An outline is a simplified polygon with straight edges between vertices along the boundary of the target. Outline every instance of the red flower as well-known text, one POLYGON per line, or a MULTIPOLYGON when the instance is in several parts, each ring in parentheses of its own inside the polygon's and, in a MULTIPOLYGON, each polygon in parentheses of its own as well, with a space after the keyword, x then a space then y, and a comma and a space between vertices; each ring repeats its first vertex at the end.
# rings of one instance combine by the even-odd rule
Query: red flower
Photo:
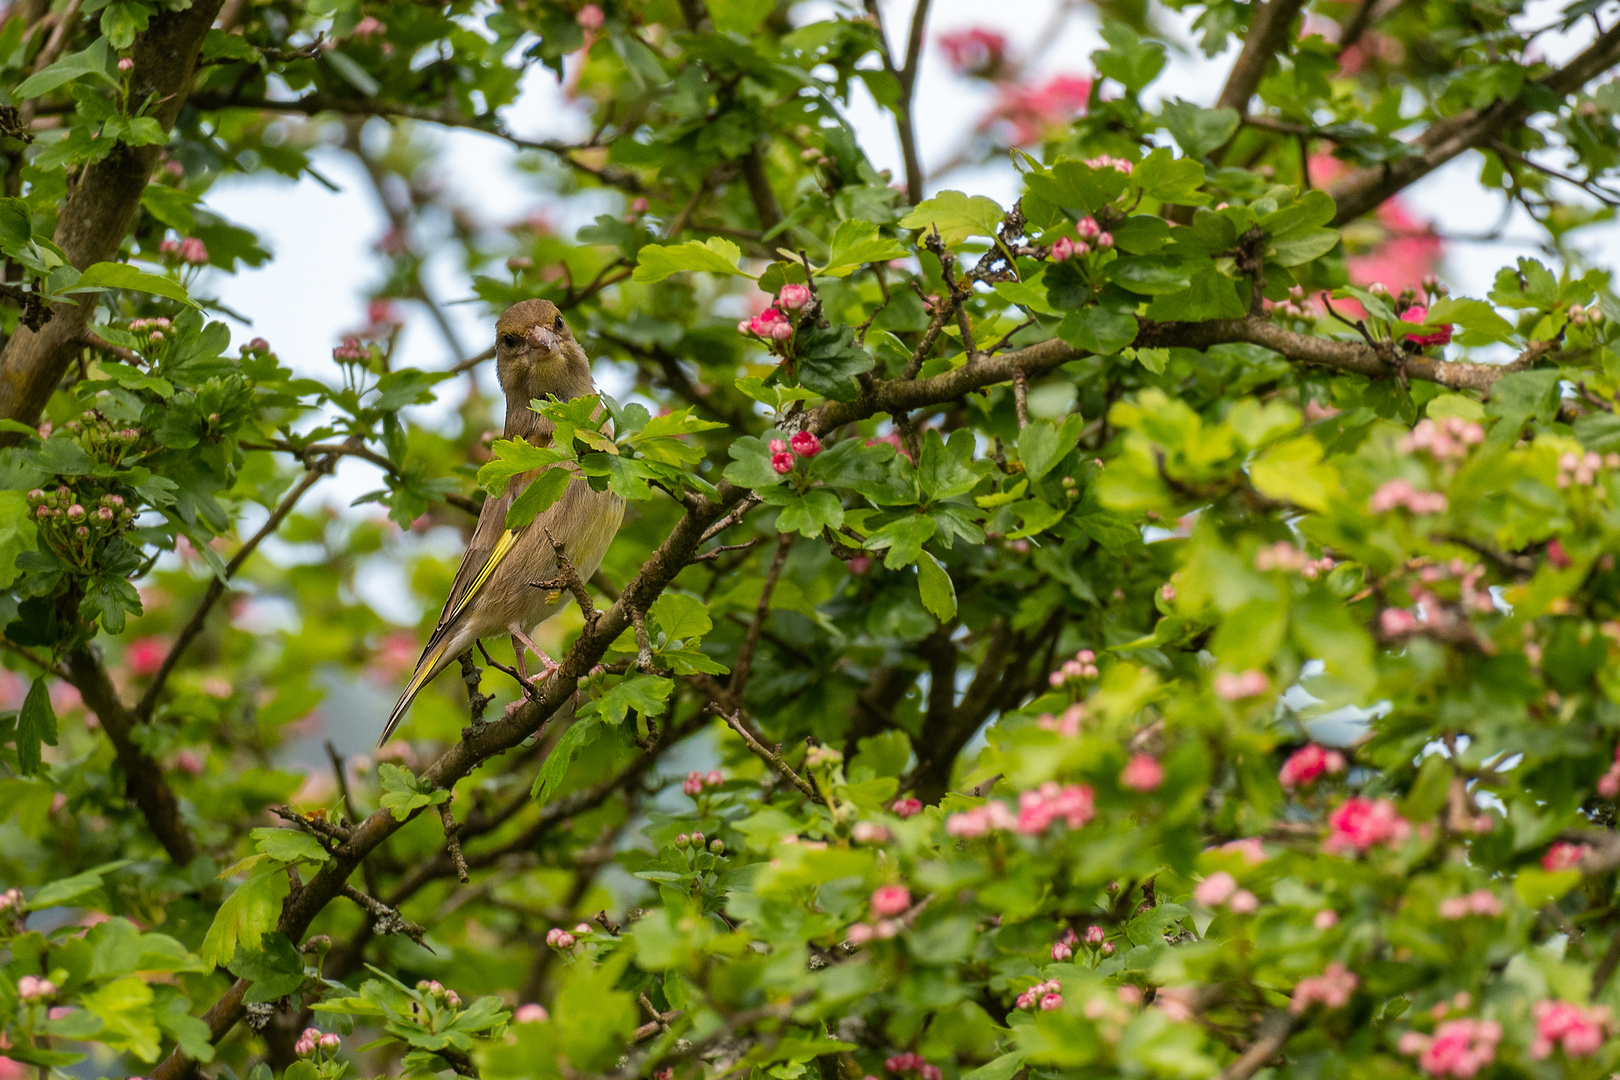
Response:
POLYGON ((1003 124, 1010 128, 1005 139, 1013 145, 1027 145, 1038 141, 1054 128, 1063 126, 1085 110, 1092 87, 1091 80, 1080 76, 1057 75, 1035 88, 1011 84, 1002 86, 995 105, 980 126, 986 128, 1003 124))
MULTIPOLYGON (((1410 334, 1406 335, 1406 340, 1421 347, 1448 344, 1452 338, 1452 328, 1450 323, 1424 333, 1410 334)), ((1421 324, 1428 318, 1427 309, 1420 305, 1414 305, 1400 315, 1401 322, 1421 324)))
POLYGON ((942 34, 937 39, 939 47, 944 51, 948 64, 959 75, 992 79, 996 77, 1005 62, 1007 42, 1003 35, 995 31, 979 27, 974 27, 942 34))

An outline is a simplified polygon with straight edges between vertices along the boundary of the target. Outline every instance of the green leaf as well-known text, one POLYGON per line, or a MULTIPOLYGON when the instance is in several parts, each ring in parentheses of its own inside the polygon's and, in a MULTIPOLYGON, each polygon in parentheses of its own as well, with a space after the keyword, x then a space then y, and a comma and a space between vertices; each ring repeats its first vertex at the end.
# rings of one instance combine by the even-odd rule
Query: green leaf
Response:
POLYGON ((872 533, 867 539, 865 547, 873 551, 888 550, 883 565, 888 569, 898 569, 917 560, 924 543, 934 535, 938 525, 930 517, 914 514, 890 523, 872 533))
POLYGON ((23 552, 36 550, 37 545, 37 531, 32 510, 23 491, 0 490, 0 589, 6 589, 16 582, 20 572, 16 566, 16 557, 23 552))
POLYGON ((40 676, 32 682, 18 714, 15 739, 19 772, 25 776, 33 775, 41 769, 41 745, 57 746, 57 723, 45 678, 40 676))
POLYGON ((813 488, 801 494, 784 485, 770 490, 765 502, 782 507, 776 523, 777 531, 785 533, 792 532, 811 538, 820 536, 826 528, 837 529, 844 523, 844 509, 836 493, 824 487, 813 488))
POLYGON ((655 625, 662 630, 668 640, 697 641, 707 634, 713 625, 707 605, 696 597, 680 593, 664 592, 652 605, 649 612, 655 625))
POLYGON ((752 36, 764 19, 770 15, 775 6, 775 0, 708 0, 707 8, 715 28, 722 33, 734 33, 747 37, 752 36))
POLYGON ((948 443, 942 440, 937 429, 930 428, 925 435, 918 466, 918 478, 925 494, 932 500, 948 499, 970 492, 979 483, 979 476, 970 466, 974 443, 971 433, 962 429, 954 432, 948 443))
POLYGON ((67 55, 22 82, 12 93, 13 100, 19 102, 38 97, 85 75, 94 76, 116 86, 116 81, 108 71, 109 61, 109 42, 104 38, 99 38, 82 52, 67 55))
POLYGON ((394 764, 383 764, 377 768, 382 790, 379 806, 390 811, 396 821, 403 822, 418 809, 448 801, 451 792, 443 789, 435 789, 429 781, 423 780, 407 769, 394 764))
POLYGON ((1067 314, 1058 327, 1058 335, 1071 345, 1099 355, 1111 355, 1130 345, 1139 330, 1137 320, 1132 314, 1110 310, 1095 305, 1067 314))
POLYGON ((548 469, 533 480, 513 501, 506 514, 505 525, 506 529, 517 529, 528 525, 539 514, 551 508, 565 493, 574 474, 571 470, 559 467, 548 469))
POLYGON ((921 203, 899 221, 902 228, 928 230, 937 229, 943 242, 950 247, 973 236, 994 238, 1006 212, 993 200, 983 196, 969 196, 959 191, 947 190, 921 203))
POLYGON ((1207 109, 1180 99, 1173 99, 1162 107, 1162 117, 1172 137, 1189 158, 1200 159, 1226 143, 1236 132, 1241 122, 1238 111, 1229 108, 1207 109))
POLYGON ((1150 255, 1119 258, 1108 264, 1104 272, 1105 279, 1120 285, 1131 292, 1147 295, 1157 295, 1175 292, 1190 287, 1190 277, 1181 260, 1150 255))
POLYGON ((493 457, 479 469, 477 483, 491 494, 497 496, 503 493, 510 478, 522 473, 544 468, 569 459, 567 452, 552 447, 538 447, 531 445, 521 438, 495 441, 492 446, 493 457))
POLYGON ((662 714, 673 688, 673 680, 659 676, 639 673, 624 678, 600 698, 597 703, 605 720, 613 724, 623 723, 632 708, 644 717, 653 717, 662 714))
POLYGON ((1038 480, 1049 472, 1078 444, 1079 434, 1085 425, 1080 413, 1069 413, 1059 425, 1047 420, 1034 420, 1019 432, 1017 443, 1019 458, 1023 465, 1026 476, 1033 480, 1038 480))
POLYGON ((302 863, 322 863, 329 859, 330 855, 314 836, 296 830, 263 827, 252 830, 251 834, 256 843, 257 850, 273 859, 286 864, 302 863))
POLYGON ((157 275, 145 273, 126 263, 102 262, 93 264, 82 272, 76 285, 65 291, 72 293, 112 288, 143 292, 175 300, 194 308, 198 307, 179 283, 157 275))
POLYGON ((955 616, 957 609, 955 588, 950 576, 936 558, 927 551, 922 551, 917 561, 919 590, 923 606, 943 624, 955 616))
POLYGON ((531 787, 531 799, 541 805, 545 805, 561 786, 573 761, 581 751, 593 744, 609 728, 597 715, 576 719, 557 741, 547 756, 531 787))
POLYGON ((239 940, 260 941, 264 935, 274 929, 282 901, 290 888, 285 872, 278 863, 257 874, 241 885, 220 905, 197 953, 210 968, 223 965, 235 955, 239 940))
POLYGON ((742 254, 736 244, 717 236, 705 242, 692 241, 672 246, 650 244, 641 249, 632 279, 639 283, 654 283, 662 281, 676 273, 687 271, 699 271, 728 275, 752 277, 737 267, 742 254))
POLYGON ((48 883, 42 886, 28 898, 29 907, 34 910, 42 910, 52 907, 65 905, 77 901, 101 888, 105 876, 130 864, 132 860, 124 859, 99 865, 84 872, 48 883))
POLYGON ((1484 301, 1447 297, 1443 297, 1429 308, 1425 325, 1437 326, 1451 324, 1461 327, 1463 333, 1457 338, 1461 344, 1479 345, 1512 340, 1516 332, 1513 324, 1496 312, 1492 306, 1484 301))
POLYGON ((1208 196, 1197 192, 1206 177, 1202 163, 1189 158, 1175 158, 1168 148, 1160 147, 1135 165, 1130 177, 1130 182, 1140 186, 1146 196, 1167 203, 1186 205, 1201 205, 1209 201, 1208 196))
POLYGON ((381 86, 364 67, 340 49, 323 49, 320 54, 335 71, 365 96, 372 97, 378 94, 381 86))
POLYGON ((841 401, 853 401, 859 389, 854 377, 872 369, 876 363, 870 354, 855 344, 853 329, 841 324, 827 327, 801 327, 798 336, 800 351, 797 373, 801 384, 826 397, 841 401))
POLYGON ((896 239, 880 236, 877 224, 865 221, 848 220, 840 223, 831 240, 827 265, 816 271, 817 276, 844 277, 867 264, 905 257, 910 253, 906 246, 896 239))
POLYGON ((253 982, 244 1000, 249 1003, 272 1002, 301 988, 306 978, 302 957, 292 942, 281 932, 268 932, 261 935, 259 949, 245 950, 239 938, 234 955, 226 966, 230 973, 253 982))
POLYGON ((1286 441, 1266 451, 1252 463, 1249 471, 1254 487, 1267 496, 1320 512, 1328 511, 1331 499, 1340 492, 1339 478, 1332 466, 1322 461, 1323 453, 1321 444, 1313 437, 1306 435, 1286 441))
POLYGON ((1293 232, 1285 237, 1274 237, 1268 246, 1267 253, 1270 258, 1285 267, 1294 267, 1321 257, 1334 249, 1339 244, 1340 234, 1336 229, 1316 228, 1293 232))
POLYGON ((1154 80, 1163 69, 1166 59, 1166 47, 1156 42, 1144 42, 1125 22, 1109 19, 1103 21, 1101 36, 1110 45, 1110 49, 1093 52, 1092 59, 1099 75, 1114 79, 1134 95, 1154 80))

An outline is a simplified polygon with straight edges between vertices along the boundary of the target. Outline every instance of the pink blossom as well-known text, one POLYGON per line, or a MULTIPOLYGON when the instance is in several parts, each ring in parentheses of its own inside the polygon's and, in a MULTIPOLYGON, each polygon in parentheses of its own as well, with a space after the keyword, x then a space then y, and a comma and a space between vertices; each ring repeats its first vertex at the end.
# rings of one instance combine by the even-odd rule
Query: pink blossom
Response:
POLYGON ((773 470, 779 474, 786 474, 792 472, 795 466, 795 459, 791 453, 779 452, 772 455, 771 462, 773 470))
POLYGON ((1052 244, 1050 256, 1052 261, 1061 262, 1065 261, 1075 253, 1075 243, 1066 237, 1061 237, 1052 244))
POLYGON ((546 935, 546 941, 548 945, 559 949, 570 949, 577 943, 574 935, 560 928, 553 927, 546 935))
POLYGON ((542 1005, 533 1002, 521 1005, 514 1011, 513 1018, 514 1022, 520 1024, 540 1023, 549 1020, 549 1015, 547 1011, 542 1005))
POLYGON ((1039 835, 1055 822, 1062 821, 1071 829, 1082 828, 1094 815, 1094 793, 1088 785, 1069 785, 1062 788, 1054 782, 1047 782, 1039 790, 1020 792, 1016 831, 1027 836, 1039 835))
POLYGON ((319 1040, 319 1045, 323 1050, 333 1051, 337 1050, 341 1044, 341 1037, 335 1033, 326 1033, 319 1040))
POLYGON ((807 285, 790 283, 782 286, 777 297, 777 304, 783 309, 796 311, 802 308, 809 302, 811 294, 807 285))
POLYGON ((1214 690, 1218 697, 1231 701, 1236 701, 1265 694, 1269 689, 1269 679, 1262 672, 1252 669, 1239 673, 1224 672, 1216 675, 1214 682, 1214 690))
POLYGON ((1339 920, 1339 915, 1334 909, 1328 908, 1317 912, 1313 919, 1313 925, 1316 929, 1324 931, 1335 927, 1339 920))
POLYGON ((1225 871, 1217 871, 1207 877, 1196 886, 1193 896, 1197 903, 1210 907, 1218 907, 1225 903, 1238 889, 1238 883, 1232 875, 1225 871))
POLYGON ((703 784, 707 787, 718 787, 724 784, 724 776, 717 770, 711 770, 703 776, 703 784))
POLYGON ((876 936, 873 927, 864 923, 855 923, 846 929, 845 941, 849 944, 858 946, 866 944, 876 936))
POLYGON ((1073 951, 1072 946, 1062 941, 1054 943, 1051 947, 1051 956, 1054 961, 1061 962, 1070 960, 1073 955, 1073 951))
POLYGON ((119 59, 117 65, 119 72, 127 73, 133 70, 134 62, 130 57, 124 57, 119 59))
POLYGON ((808 458, 813 457, 820 453, 823 448, 820 440, 815 434, 809 431, 798 431, 791 437, 790 444, 794 453, 800 456, 808 458))
MULTIPOLYGON (((1406 334, 1406 341, 1422 347, 1448 344, 1452 337, 1452 329, 1450 323, 1424 333, 1406 334)), ((1415 304, 1400 315, 1400 320, 1405 323, 1416 324, 1423 324, 1428 316, 1427 307, 1415 304)))
POLYGON ((683 792, 688 796, 695 797, 701 793, 703 785, 701 773, 694 771, 689 772, 682 785, 683 792))
POLYGON ((850 834, 855 842, 865 844, 884 844, 893 838, 889 830, 880 824, 868 821, 856 822, 850 834))
POLYGON ((1342 1009, 1349 1001, 1359 982, 1358 977, 1352 973, 1341 963, 1335 961, 1327 965, 1322 974, 1306 978, 1297 983, 1290 1000, 1290 1012, 1297 1016, 1305 1013, 1312 1004, 1320 1003, 1327 1009, 1342 1009))
POLYGON ((1097 236, 1096 245, 1099 249, 1111 249, 1114 245, 1114 240, 1113 235, 1109 232, 1104 231, 1097 236))
POLYGON ((1119 781, 1122 786, 1135 791, 1144 792, 1154 790, 1162 784, 1165 776, 1164 768, 1157 758, 1146 754, 1137 754, 1132 757, 1120 774, 1119 781))
POLYGON ((1082 938, 1087 945, 1095 946, 1104 943, 1106 939, 1106 933, 1101 926, 1095 925, 1090 925, 1085 931, 1082 938))
POLYGON ((891 808, 892 812, 903 819, 909 819, 922 811, 922 805, 919 799, 908 797, 896 801, 891 808))
POLYGON ((1544 870, 1553 872, 1577 868, 1580 861, 1591 849, 1586 845, 1561 841, 1553 843, 1540 862, 1544 870))
POLYGON ((1438 460, 1465 458, 1469 448, 1484 441, 1485 434, 1483 426, 1457 417, 1447 417, 1438 422, 1427 418, 1418 422, 1399 444, 1403 453, 1425 450, 1438 460))
POLYGON ((33 975, 23 975, 17 981, 17 995, 23 1001, 29 1003, 53 998, 57 992, 57 987, 51 980, 33 975))
POLYGON ((204 759, 193 750, 182 750, 176 755, 175 764, 181 770, 193 776, 202 774, 204 768, 204 759))
POLYGON ((957 75, 994 79, 1006 60, 1007 38, 995 31, 981 26, 940 34, 936 41, 945 55, 948 64, 957 75))
POLYGON ((167 642, 157 637, 143 637, 127 642, 124 651, 124 661, 131 674, 141 679, 157 674, 168 651, 167 642))
POLYGON ((1064 1000, 1061 994, 1055 993, 1051 993, 1042 997, 1040 1001, 1040 1009, 1043 1011, 1055 1011, 1061 1008, 1064 1000))
POLYGON ((908 889, 903 885, 894 884, 882 886, 875 890, 871 897, 871 907, 874 914, 882 919, 903 914, 911 905, 911 897, 908 889))
POLYGON ((1245 889, 1240 889, 1231 897, 1228 906, 1231 911, 1237 914, 1245 915, 1254 913, 1259 908, 1259 899, 1255 894, 1245 889))
POLYGON ((193 265, 203 265, 209 261, 209 254, 203 241, 194 237, 189 237, 180 242, 178 253, 181 260, 186 263, 193 265))
POLYGON ((385 34, 387 29, 386 25, 374 17, 368 15, 359 20, 351 31, 349 36, 353 38, 368 39, 374 36, 385 34))
POLYGON ((1613 799, 1620 795, 1620 767, 1612 766, 1598 781, 1596 787, 1597 793, 1604 798, 1613 799))
POLYGON ((1020 146, 1034 143, 1056 128, 1066 125, 1086 108, 1092 86, 1091 80, 1074 75, 1056 75, 1036 87, 1011 82, 1000 85, 995 103, 980 125, 981 129, 999 128, 1008 144, 1020 146))
POLYGON ((1375 800, 1360 796, 1352 796, 1333 811, 1328 820, 1330 835, 1322 846, 1328 853, 1363 852, 1378 844, 1403 842, 1410 831, 1410 824, 1399 815, 1393 802, 1387 799, 1375 800))
POLYGON ((295 1044, 295 1054, 300 1057, 307 1057, 313 1055, 316 1049, 316 1041, 305 1036, 300 1038, 295 1044))
POLYGON ((1279 780, 1284 788, 1291 790, 1312 784, 1323 774, 1336 774, 1345 770, 1345 759, 1340 752, 1326 749, 1314 742, 1294 752, 1287 760, 1279 773, 1279 780))
POLYGON ((593 3, 582 7, 576 17, 579 26, 588 31, 595 31, 601 29, 605 21, 604 11, 597 5, 593 3))
POLYGON ((1402 608, 1387 608, 1381 611, 1379 619, 1380 629, 1384 636, 1392 638, 1399 637, 1412 632, 1418 628, 1418 620, 1412 612, 1402 608))
POLYGON ((1306 422, 1314 422, 1338 415, 1340 410, 1336 408, 1320 405, 1313 399, 1305 404, 1304 415, 1306 422))
POLYGON ((1231 841, 1222 845, 1216 850, 1239 854, 1247 864, 1252 866, 1262 864, 1267 858, 1261 839, 1257 837, 1248 837, 1231 841))
POLYGON ((1583 1007, 1569 1002, 1549 999, 1534 1003, 1533 1012, 1537 1027, 1537 1035, 1530 1048, 1531 1057, 1539 1059, 1549 1057, 1553 1050, 1561 1047, 1567 1057, 1590 1057, 1600 1048, 1606 1035, 1613 1027, 1608 1008, 1604 1006, 1583 1007))
POLYGON ((1397 1048, 1403 1054, 1418 1057, 1418 1067, 1431 1076, 1472 1077, 1494 1060, 1502 1029, 1495 1021, 1461 1018, 1440 1023, 1431 1037, 1412 1031, 1404 1032, 1398 1041, 1397 1048))
POLYGON ((850 557, 845 564, 849 573, 857 576, 864 575, 870 571, 872 560, 870 556, 863 553, 850 557))
POLYGON ((1386 482, 1376 490, 1369 501, 1369 511, 1378 515, 1404 506, 1413 514, 1431 514, 1444 512, 1450 504, 1443 493, 1416 491, 1408 481, 1397 478, 1386 482))
POLYGON ((1101 233, 1101 228, 1094 218, 1088 214, 1077 222, 1076 229, 1078 236, 1085 240, 1095 240, 1101 233))

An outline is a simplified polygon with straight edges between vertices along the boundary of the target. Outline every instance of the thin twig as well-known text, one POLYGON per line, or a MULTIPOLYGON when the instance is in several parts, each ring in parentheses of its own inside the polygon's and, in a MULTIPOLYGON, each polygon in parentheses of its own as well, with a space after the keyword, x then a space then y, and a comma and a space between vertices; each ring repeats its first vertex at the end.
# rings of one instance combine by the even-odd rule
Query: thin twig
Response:
POLYGON ((379 900, 344 883, 337 892, 354 902, 373 916, 373 931, 379 935, 404 935, 430 952, 434 951, 425 942, 426 929, 404 918, 398 911, 379 900))
POLYGON ((530 581, 530 587, 553 590, 565 588, 575 597, 587 625, 594 623, 598 616, 588 591, 577 570, 567 556, 565 543, 556 539, 548 528, 541 527, 552 548, 560 572, 558 577, 541 581, 530 581))
POLYGON ((796 533, 779 533, 776 551, 767 573, 754 615, 734 663, 734 669, 728 684, 728 693, 740 700, 747 683, 762 627, 768 615, 771 599, 796 533))
POLYGON ((1239 1057, 1220 1073, 1218 1080, 1247 1080, 1264 1067, 1279 1053, 1294 1029, 1297 1020, 1286 1010, 1281 1009, 1270 1012, 1260 1024, 1256 1039, 1239 1057))
POLYGON ((784 759, 780 747, 768 749, 750 729, 740 708, 729 713, 717 703, 711 702, 708 707, 715 714, 721 716, 744 741, 750 750, 779 772, 797 789, 810 800, 821 805, 826 805, 826 800, 809 781, 799 775, 784 759))
POLYGON ((470 881, 469 870, 458 837, 459 826, 455 820, 448 799, 438 805, 439 814, 445 834, 447 846, 454 864, 458 880, 464 884, 470 881))

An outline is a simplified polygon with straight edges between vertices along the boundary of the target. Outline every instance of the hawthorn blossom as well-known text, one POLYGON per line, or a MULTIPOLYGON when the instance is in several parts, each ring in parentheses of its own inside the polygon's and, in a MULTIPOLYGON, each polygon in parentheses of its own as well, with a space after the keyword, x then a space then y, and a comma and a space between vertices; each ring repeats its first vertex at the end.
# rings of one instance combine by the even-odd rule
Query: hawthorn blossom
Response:
POLYGON ((43 1000, 49 1000, 55 996, 58 988, 51 980, 33 975, 22 975, 17 982, 17 994, 22 1001, 30 1003, 43 1000))
POLYGON ((1445 495, 1437 492, 1424 492, 1415 490, 1410 482, 1400 477, 1386 482, 1375 491, 1369 502, 1369 512, 1376 514, 1381 514, 1404 506, 1414 514, 1432 514, 1445 512, 1449 504, 1445 495))
POLYGON ((1157 758, 1146 754, 1135 754, 1121 772, 1119 778, 1120 786, 1140 792, 1146 792, 1158 788, 1163 782, 1165 775, 1164 768, 1157 758))
POLYGON ((1487 889, 1479 889, 1471 893, 1456 897, 1447 898, 1438 904, 1438 912, 1441 918, 1449 920, 1457 920, 1472 914, 1489 917, 1499 916, 1503 909, 1500 901, 1494 893, 1487 889))
POLYGON ((939 35, 936 42, 945 54, 947 63, 957 75, 993 79, 1002 71, 1007 55, 1007 40, 1000 32, 980 27, 972 27, 963 30, 953 31, 939 35))
POLYGON ((1021 146, 1037 142, 1053 129, 1066 125, 1076 116, 1084 112, 1090 96, 1092 85, 1091 79, 1072 75, 1056 75, 1036 87, 1011 82, 1000 85, 996 101, 980 125, 981 129, 1000 127, 1005 129, 1004 139, 1012 145, 1021 146))
POLYGON ((1254 893, 1245 889, 1241 889, 1233 894, 1228 904, 1229 910, 1237 914, 1244 915, 1255 913, 1259 906, 1259 899, 1254 893))
POLYGON ((794 311, 802 309, 810 300, 811 294, 807 285, 801 284, 784 284, 778 293, 777 304, 779 308, 794 311))
POLYGON ((520 1024, 539 1023, 547 1021, 550 1017, 547 1011, 541 1004, 529 1002, 521 1005, 514 1011, 513 1018, 514 1022, 520 1024))
POLYGON ((1387 637, 1399 637, 1412 632, 1417 629, 1419 622, 1415 614, 1405 609, 1395 608, 1387 608, 1380 612, 1379 622, 1382 633, 1387 637))
POLYGON ((795 460, 792 454, 784 452, 773 453, 771 460, 771 466, 776 473, 784 475, 794 470, 795 460))
POLYGON ((1558 462, 1557 487, 1564 488, 1574 485, 1588 486, 1593 484, 1599 471, 1605 468, 1611 470, 1620 468, 1620 453, 1611 452, 1603 456, 1594 451, 1588 451, 1583 456, 1569 451, 1561 455, 1558 462))
POLYGON ((893 1073, 916 1072, 921 1080, 941 1080, 942 1073, 939 1067, 929 1064, 919 1053, 906 1053, 887 1058, 884 1068, 893 1073))
POLYGON ((1076 703, 1069 706, 1061 715, 1041 714, 1037 719, 1037 726, 1044 730, 1052 731, 1064 736, 1074 736, 1079 734, 1081 722, 1085 716, 1084 704, 1076 703))
POLYGON ((1544 870, 1553 872, 1576 868, 1583 857, 1591 851, 1588 845, 1561 841, 1553 843, 1540 862, 1544 870))
POLYGON ((1016 1001, 1016 1008, 1033 1009, 1039 1007, 1048 1011, 1061 1006, 1062 1002, 1061 994, 1062 986, 1060 980, 1052 979, 1037 984, 1020 994, 1016 1001), (1049 1007, 1043 1003, 1051 997, 1057 997, 1057 1004, 1049 1007))
MULTIPOLYGON (((1405 336, 1406 341, 1421 347, 1448 344, 1452 338, 1452 324, 1446 324, 1424 333, 1412 333, 1405 336)), ((1414 305, 1400 314, 1399 318, 1403 323, 1422 324, 1428 317, 1428 309, 1421 305, 1414 305)))
POLYGON ((781 310, 773 307, 767 309, 749 320, 738 323, 739 333, 755 336, 765 340, 785 341, 793 336, 793 326, 781 310))
POLYGON ((1290 790, 1310 785, 1324 774, 1337 774, 1345 771, 1346 763, 1342 753, 1336 750, 1329 750, 1315 743, 1311 743, 1291 754, 1279 772, 1279 781, 1284 788, 1290 790))
POLYGON ((583 6, 577 14, 576 19, 579 26, 588 31, 595 31, 601 29, 605 22, 605 15, 602 9, 594 3, 590 3, 583 6))
POLYGON ((1102 230, 1094 217, 1087 215, 1079 220, 1076 225, 1076 233, 1084 240, 1094 240, 1101 234, 1102 230))
POLYGON ((1405 1032, 1398 1041, 1397 1048, 1402 1054, 1418 1057, 1418 1067, 1431 1076, 1472 1077, 1495 1059, 1497 1045, 1501 1037, 1501 1027, 1495 1021, 1461 1018, 1440 1023, 1432 1036, 1413 1031, 1405 1032))
POLYGON ((146 678, 156 674, 168 652, 168 644, 158 637, 144 637, 130 641, 124 648, 124 662, 131 674, 140 678, 146 678))
POLYGON ((1210 907, 1218 907, 1225 903, 1238 890, 1238 883, 1232 875, 1225 871, 1217 871, 1204 879, 1195 888, 1193 896, 1197 903, 1210 907))
POLYGON ((1046 782, 1038 790, 1022 792, 1019 797, 1019 811, 1015 816, 1003 801, 993 799, 978 807, 951 815, 946 822, 947 835, 965 838, 983 837, 993 831, 1014 831, 1026 836, 1038 836, 1053 824, 1061 822, 1071 829, 1082 828, 1094 815, 1094 791, 1087 785, 1059 785, 1055 782, 1046 782))
POLYGON ((1312 920, 1314 928, 1323 931, 1333 928, 1339 922, 1339 915, 1334 909, 1328 908, 1317 912, 1312 920))
POLYGON ((907 797, 896 801, 891 807, 892 812, 903 819, 909 819, 922 811, 922 803, 917 798, 907 797))
POLYGON ((1357 976, 1349 971, 1342 963, 1336 961, 1328 964, 1321 975, 1308 977, 1299 981, 1296 985, 1290 1000, 1289 1011, 1296 1016, 1302 1015, 1314 1004, 1321 1004, 1328 1009, 1337 1009, 1346 1006, 1359 981, 1357 976))
POLYGON ((560 928, 555 927, 547 932, 546 939, 548 946, 565 950, 573 947, 577 943, 574 935, 560 928))
POLYGON ((902 914, 911 906, 911 895, 904 885, 893 884, 880 887, 873 892, 870 902, 873 914, 881 918, 894 917, 902 914))
POLYGON ((1236 701, 1265 694, 1269 689, 1269 680, 1265 674, 1256 670, 1251 669, 1240 673, 1224 672, 1216 675, 1213 683, 1216 695, 1228 701, 1236 701))
POLYGON ((1360 796, 1352 796, 1333 811, 1328 820, 1330 834, 1322 846, 1330 855, 1351 852, 1362 853, 1379 844, 1395 844, 1403 842, 1410 832, 1410 823, 1400 816, 1393 802, 1387 799, 1376 800, 1360 796))
POLYGON ((1538 1032, 1529 1049, 1530 1056, 1539 1060, 1550 1056, 1554 1049, 1561 1049, 1567 1057, 1586 1057, 1595 1054, 1614 1025, 1606 1006, 1585 1007, 1556 999, 1535 1002, 1532 1010, 1538 1032))
POLYGON ((791 437, 790 445, 794 453, 800 456, 808 458, 813 457, 820 453, 823 448, 820 440, 815 434, 809 431, 798 431, 791 437))
POLYGON ((1483 442, 1485 435, 1483 426, 1454 416, 1445 418, 1438 423, 1431 419, 1421 420, 1399 443, 1402 453, 1412 453, 1418 450, 1427 450, 1436 460, 1465 458, 1469 447, 1483 442))

